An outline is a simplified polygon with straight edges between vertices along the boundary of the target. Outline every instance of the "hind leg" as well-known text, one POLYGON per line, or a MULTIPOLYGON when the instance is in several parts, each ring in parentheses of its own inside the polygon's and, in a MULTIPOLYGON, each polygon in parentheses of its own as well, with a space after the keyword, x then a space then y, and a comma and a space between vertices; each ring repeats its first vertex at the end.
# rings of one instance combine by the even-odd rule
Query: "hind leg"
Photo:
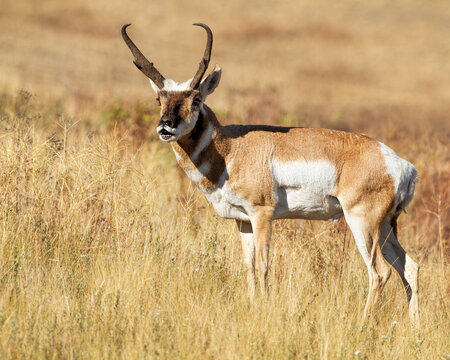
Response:
POLYGON ((384 259, 382 254, 382 250, 378 243, 382 240, 379 236, 379 230, 376 237, 374 237, 374 243, 372 246, 372 252, 370 260, 371 283, 369 287, 369 293, 364 313, 365 317, 374 309, 379 300, 381 294, 386 284, 389 279, 391 274, 391 270, 389 266, 384 259))
POLYGON ((383 223, 382 230, 382 236, 387 239, 382 249, 383 256, 394 268, 400 276, 406 291, 409 308, 409 316, 413 325, 419 328, 419 318, 418 295, 419 297, 418 281, 419 265, 412 260, 402 247, 399 242, 396 235, 396 217, 390 223, 386 221, 383 223))
POLYGON ((380 222, 374 218, 370 218, 363 216, 364 212, 360 211, 356 212, 354 211, 344 212, 346 220, 353 234, 358 249, 363 258, 368 270, 369 280, 369 290, 367 300, 364 311, 364 319, 372 311, 378 301, 382 291, 391 274, 391 270, 384 260, 379 244, 380 240, 380 222))

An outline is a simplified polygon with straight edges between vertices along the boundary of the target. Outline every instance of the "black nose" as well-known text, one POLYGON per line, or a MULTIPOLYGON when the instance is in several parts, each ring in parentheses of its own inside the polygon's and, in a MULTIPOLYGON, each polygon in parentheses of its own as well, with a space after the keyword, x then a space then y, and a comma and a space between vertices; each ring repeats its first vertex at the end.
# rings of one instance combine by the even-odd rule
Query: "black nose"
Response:
POLYGON ((163 126, 167 126, 171 128, 175 127, 173 126, 173 122, 170 120, 168 120, 161 118, 159 125, 163 126))

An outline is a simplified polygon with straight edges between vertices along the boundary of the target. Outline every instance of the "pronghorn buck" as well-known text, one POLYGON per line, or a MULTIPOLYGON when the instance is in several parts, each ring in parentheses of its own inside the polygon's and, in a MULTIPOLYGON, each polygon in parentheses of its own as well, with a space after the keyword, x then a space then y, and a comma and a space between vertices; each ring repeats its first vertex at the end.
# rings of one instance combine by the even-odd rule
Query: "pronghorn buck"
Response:
POLYGON ((267 290, 269 247, 273 219, 294 218, 323 220, 345 218, 354 236, 358 248, 368 269, 369 279, 369 291, 364 313, 368 314, 377 301, 391 273, 390 264, 399 274, 406 289, 410 319, 418 326, 418 266, 406 253, 397 239, 397 219, 412 199, 418 171, 409 162, 397 156, 395 152, 385 145, 364 135, 326 129, 244 125, 222 126, 211 109, 205 103, 206 97, 216 89, 221 77, 221 70, 218 66, 202 81, 210 60, 213 38, 210 28, 204 24, 195 23, 206 30, 207 40, 205 52, 194 77, 182 83, 167 79, 145 57, 128 36, 126 30, 130 24, 122 26, 122 36, 135 58, 134 64, 147 76, 161 106, 160 121, 156 130, 161 140, 170 143, 180 166, 205 195, 216 211, 222 218, 235 219, 241 238, 250 296, 255 292, 255 274, 263 292, 267 290))

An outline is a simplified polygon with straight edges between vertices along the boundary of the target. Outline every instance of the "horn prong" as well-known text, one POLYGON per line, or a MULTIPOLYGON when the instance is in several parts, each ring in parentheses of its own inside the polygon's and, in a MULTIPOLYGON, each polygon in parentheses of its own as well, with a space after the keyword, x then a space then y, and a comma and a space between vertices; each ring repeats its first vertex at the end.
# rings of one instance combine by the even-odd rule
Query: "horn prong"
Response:
POLYGON ((134 63, 139 70, 141 71, 158 86, 159 89, 162 89, 164 86, 164 82, 165 78, 161 74, 154 66, 142 53, 133 42, 128 35, 126 31, 127 27, 132 24, 126 24, 121 28, 121 33, 124 40, 127 45, 135 58, 134 63))

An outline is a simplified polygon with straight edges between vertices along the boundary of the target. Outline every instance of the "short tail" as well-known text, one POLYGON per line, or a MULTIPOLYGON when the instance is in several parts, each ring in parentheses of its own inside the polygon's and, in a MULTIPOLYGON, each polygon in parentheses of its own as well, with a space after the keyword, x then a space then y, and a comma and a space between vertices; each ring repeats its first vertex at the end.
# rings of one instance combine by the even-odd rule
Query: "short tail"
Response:
POLYGON ((399 191, 399 196, 396 209, 396 218, 402 211, 406 212, 406 208, 413 199, 415 189, 415 185, 418 181, 418 173, 416 169, 415 169, 413 165, 408 163, 409 165, 408 171, 406 172, 403 183, 399 186, 405 190, 403 191, 399 191))

